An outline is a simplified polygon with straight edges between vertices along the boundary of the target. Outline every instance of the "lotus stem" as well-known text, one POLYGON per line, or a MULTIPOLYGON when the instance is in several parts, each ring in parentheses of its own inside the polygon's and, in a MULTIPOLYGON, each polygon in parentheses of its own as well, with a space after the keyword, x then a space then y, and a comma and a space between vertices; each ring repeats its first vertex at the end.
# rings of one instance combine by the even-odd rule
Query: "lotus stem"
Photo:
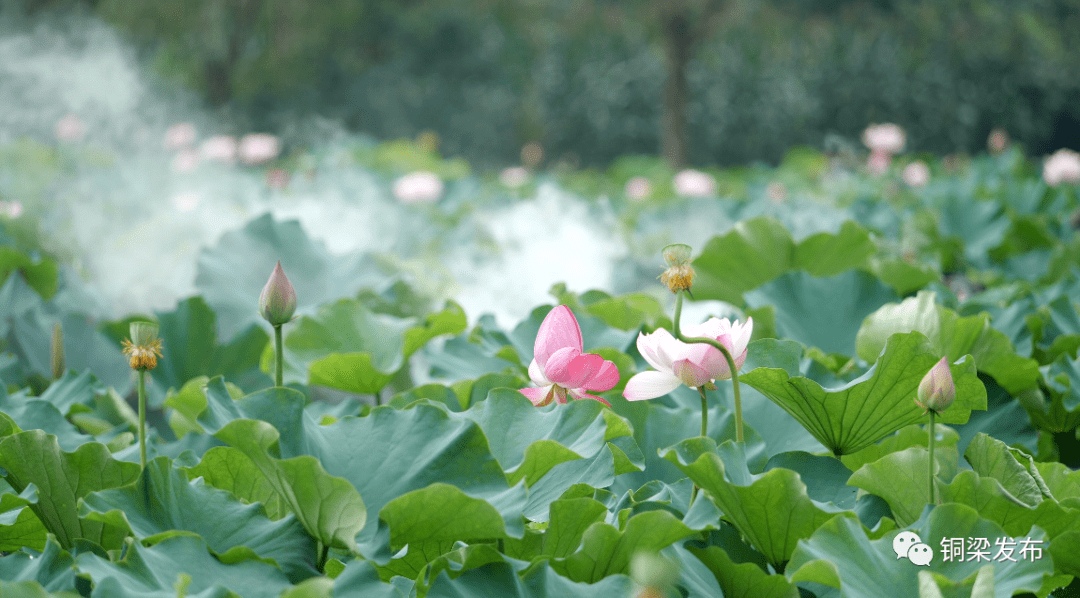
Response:
POLYGON ((707 399, 704 385, 697 388, 701 398, 702 415, 701 420, 701 436, 707 436, 707 424, 708 420, 707 409, 707 399))
POLYGON ((929 501, 931 505, 935 505, 934 472, 935 463, 934 459, 935 441, 935 420, 936 412, 930 409, 929 414, 929 425, 928 429, 929 433, 928 447, 929 457, 928 477, 929 501))
POLYGON ((147 461, 146 448, 146 395, 145 382, 146 370, 138 370, 138 399, 139 421, 139 429, 140 461, 142 469, 145 470, 147 461))
POLYGON ((276 363, 275 380, 275 386, 279 387, 283 386, 283 351, 282 328, 281 323, 273 326, 274 328, 275 340, 275 359, 276 363))

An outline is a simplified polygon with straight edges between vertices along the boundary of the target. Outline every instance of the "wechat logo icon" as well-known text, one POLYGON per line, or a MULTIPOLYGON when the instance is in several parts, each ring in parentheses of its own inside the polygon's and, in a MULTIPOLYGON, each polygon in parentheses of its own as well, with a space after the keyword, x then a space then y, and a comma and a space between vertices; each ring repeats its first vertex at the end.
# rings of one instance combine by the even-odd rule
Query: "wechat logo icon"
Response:
POLYGON ((909 531, 903 531, 896 536, 893 540, 893 549, 896 554, 898 559, 903 558, 907 558, 914 564, 920 566, 927 566, 933 559, 933 549, 928 545, 922 542, 920 538, 914 533, 909 531))

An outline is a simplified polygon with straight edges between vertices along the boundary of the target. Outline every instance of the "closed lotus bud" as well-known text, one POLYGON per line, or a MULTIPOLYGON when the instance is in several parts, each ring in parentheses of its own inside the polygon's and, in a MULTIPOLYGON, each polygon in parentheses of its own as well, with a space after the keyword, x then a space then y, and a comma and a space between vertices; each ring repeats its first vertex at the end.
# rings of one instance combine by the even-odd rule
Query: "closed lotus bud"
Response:
POLYGON ((692 284, 695 273, 690 264, 692 250, 690 246, 685 244, 672 244, 665 247, 662 252, 668 268, 660 277, 661 282, 667 286, 674 293, 683 290, 689 291, 692 284))
POLYGON ((132 340, 124 339, 123 343, 123 353, 130 357, 129 365, 133 370, 150 370, 155 368, 157 364, 157 358, 162 355, 161 350, 162 340, 158 338, 159 326, 151 322, 137 321, 129 324, 129 332, 132 340))
POLYGON ((917 405, 928 411, 939 413, 948 408, 955 401, 955 386, 946 356, 942 358, 935 365, 923 378, 920 383, 915 401, 917 405))
POLYGON ((294 289, 281 267, 279 260, 262 292, 259 301, 259 314, 273 326, 279 326, 291 320, 297 305, 297 297, 294 289))

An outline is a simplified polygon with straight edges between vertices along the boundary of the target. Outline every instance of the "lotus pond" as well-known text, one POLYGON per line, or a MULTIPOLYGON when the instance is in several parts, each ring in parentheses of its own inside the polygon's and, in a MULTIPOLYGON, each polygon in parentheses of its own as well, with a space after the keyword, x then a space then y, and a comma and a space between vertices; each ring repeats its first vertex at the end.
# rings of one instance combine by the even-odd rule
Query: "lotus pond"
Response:
POLYGON ((1080 313, 1080 247, 1077 182, 1044 179, 1041 164, 1010 147, 972 158, 892 155, 884 162, 795 148, 780 166, 704 170, 680 179, 657 159, 625 158, 604 172, 559 168, 480 174, 421 143, 348 139, 253 166, 209 164, 182 177, 168 153, 130 155, 93 145, 19 140, 0 148, 0 549, 0 596, 482 597, 1066 596, 1080 574, 1080 313), (403 188, 402 177, 419 170, 440 184, 432 198, 403 188))

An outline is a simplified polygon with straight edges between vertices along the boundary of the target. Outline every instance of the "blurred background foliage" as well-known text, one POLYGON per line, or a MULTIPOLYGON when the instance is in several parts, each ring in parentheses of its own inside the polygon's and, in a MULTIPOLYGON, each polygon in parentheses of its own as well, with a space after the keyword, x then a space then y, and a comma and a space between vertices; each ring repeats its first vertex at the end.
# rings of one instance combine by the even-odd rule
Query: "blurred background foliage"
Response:
POLYGON ((115 26, 157 73, 196 92, 207 104, 250 128, 303 137, 295 124, 313 116, 338 121, 353 130, 388 139, 436 132, 443 155, 461 156, 482 167, 518 163, 522 146, 536 140, 545 149, 545 164, 563 161, 572 166, 603 166, 626 154, 665 155, 678 165, 777 163, 789 147, 801 143, 836 153, 855 142, 867 123, 892 121, 907 129, 909 150, 939 153, 982 151, 992 127, 1003 127, 1034 156, 1080 143, 1080 0, 671 0, 661 3, 633 0, 191 0, 0 0, 0 15, 8 26, 21 27, 46 18, 99 18, 115 26))

